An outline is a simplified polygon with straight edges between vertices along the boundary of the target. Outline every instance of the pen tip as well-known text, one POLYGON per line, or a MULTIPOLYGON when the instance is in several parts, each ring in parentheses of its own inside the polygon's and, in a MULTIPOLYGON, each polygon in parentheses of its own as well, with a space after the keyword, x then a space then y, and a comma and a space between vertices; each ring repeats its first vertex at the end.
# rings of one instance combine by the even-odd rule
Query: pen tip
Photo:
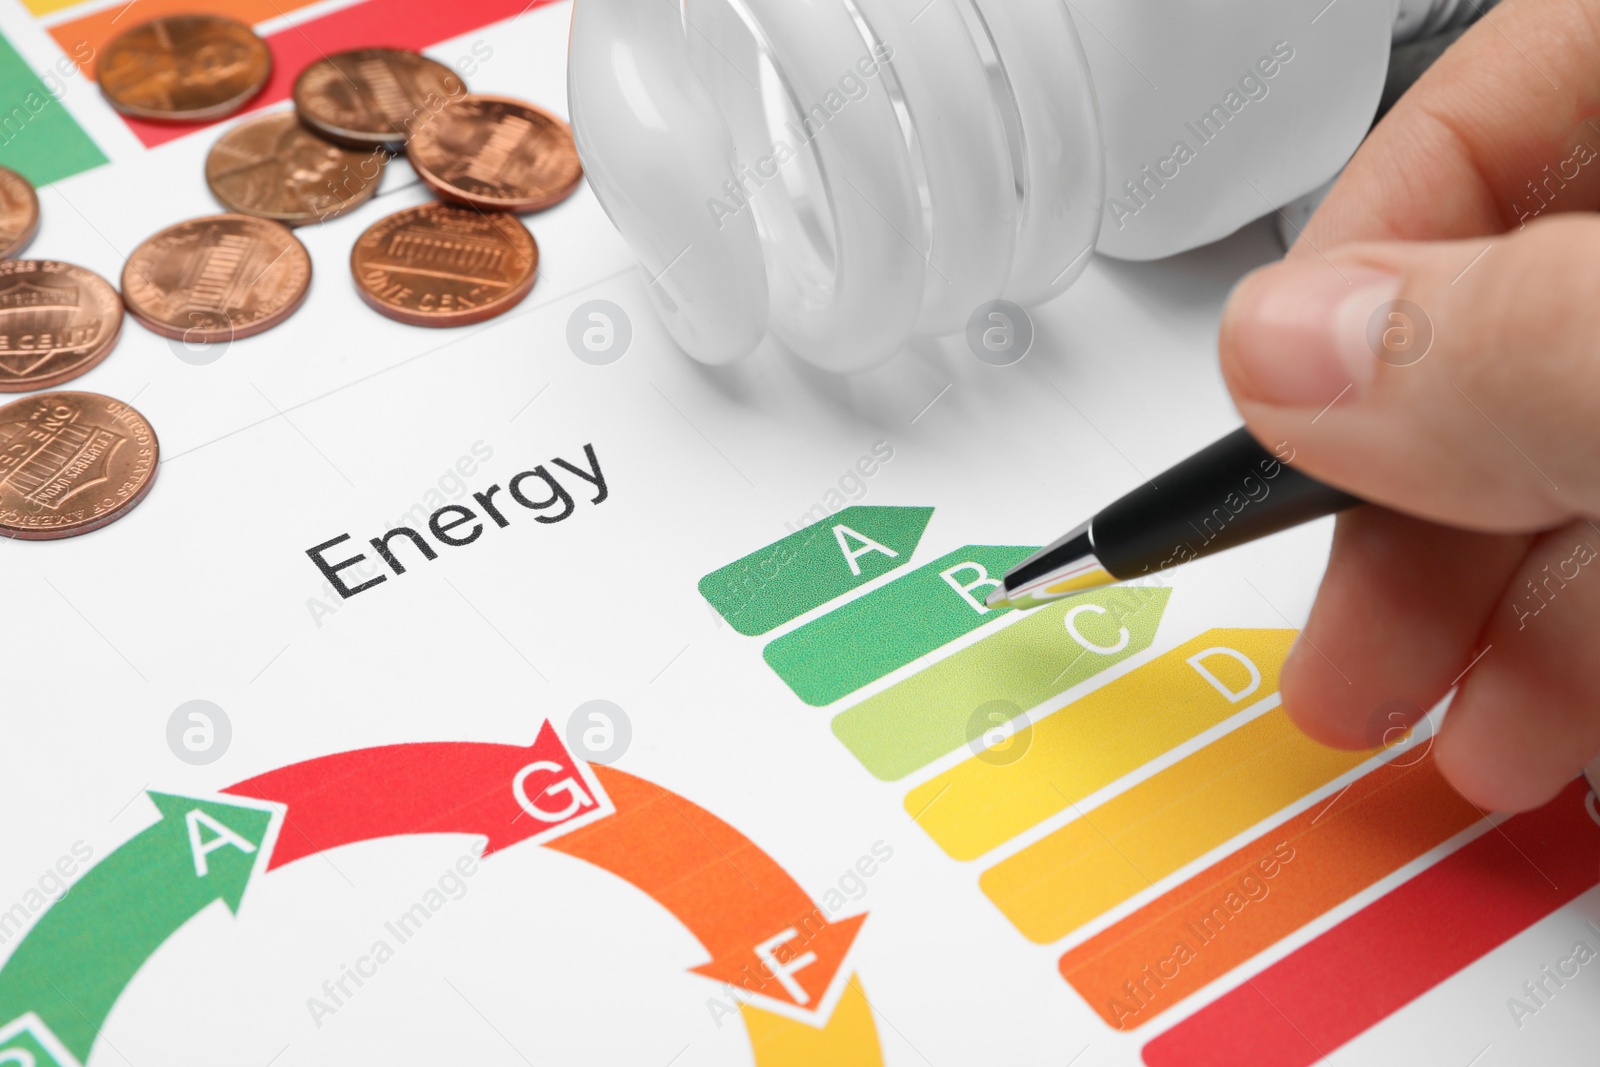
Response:
POLYGON ((1003 583, 991 590, 985 601, 985 606, 991 609, 1004 608, 1011 606, 1008 592, 1003 583))

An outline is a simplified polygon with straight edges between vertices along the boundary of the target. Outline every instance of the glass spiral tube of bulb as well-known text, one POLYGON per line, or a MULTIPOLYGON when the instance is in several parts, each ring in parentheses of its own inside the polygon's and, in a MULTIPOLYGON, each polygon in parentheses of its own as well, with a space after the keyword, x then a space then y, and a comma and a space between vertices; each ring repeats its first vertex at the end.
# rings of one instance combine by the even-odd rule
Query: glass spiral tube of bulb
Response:
POLYGON ((1035 306, 1071 286, 1096 251, 1136 259, 1168 255, 1218 238, 1327 181, 1357 147, 1376 106, 1391 40, 1444 29, 1474 13, 1468 0, 1202 0, 1175 6, 1161 0, 637 0, 576 0, 571 37, 569 104, 586 175, 600 202, 641 261, 651 300, 678 344, 700 361, 717 364, 740 359, 768 337, 820 368, 849 373, 885 362, 913 336, 960 332, 976 309, 998 298, 1035 306))

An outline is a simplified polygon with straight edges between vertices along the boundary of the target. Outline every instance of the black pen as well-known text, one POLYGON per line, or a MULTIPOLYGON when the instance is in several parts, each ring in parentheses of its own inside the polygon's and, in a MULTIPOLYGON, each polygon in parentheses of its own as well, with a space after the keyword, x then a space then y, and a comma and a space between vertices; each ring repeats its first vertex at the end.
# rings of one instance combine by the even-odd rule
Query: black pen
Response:
POLYGON ((985 600, 989 607, 1029 608, 1096 587, 1143 577, 1363 503, 1358 498, 1324 484, 1289 466, 1293 451, 1286 446, 1269 452, 1242 427, 1122 497, 1055 542, 1013 568, 985 600))

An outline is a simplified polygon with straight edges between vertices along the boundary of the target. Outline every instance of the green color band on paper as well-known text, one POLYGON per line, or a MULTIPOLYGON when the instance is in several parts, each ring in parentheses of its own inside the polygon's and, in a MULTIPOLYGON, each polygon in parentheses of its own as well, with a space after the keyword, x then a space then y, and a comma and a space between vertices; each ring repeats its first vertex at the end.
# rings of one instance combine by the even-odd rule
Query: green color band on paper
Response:
MULTIPOLYGON (((106 163, 106 157, 57 98, 4 37, 0 35, 0 164, 20 174, 38 187, 106 163)), ((79 92, 93 92, 86 78, 80 76, 70 84, 79 92)))
POLYGON ((698 585, 701 593, 736 631, 747 636, 761 635, 839 596, 909 562, 934 511, 927 507, 852 506, 707 575, 698 585))
POLYGON ((969 545, 946 555, 769 643, 763 653, 768 663, 801 699, 814 706, 827 705, 1007 613, 985 607, 983 601, 1007 571, 1037 550, 1029 547, 969 545))

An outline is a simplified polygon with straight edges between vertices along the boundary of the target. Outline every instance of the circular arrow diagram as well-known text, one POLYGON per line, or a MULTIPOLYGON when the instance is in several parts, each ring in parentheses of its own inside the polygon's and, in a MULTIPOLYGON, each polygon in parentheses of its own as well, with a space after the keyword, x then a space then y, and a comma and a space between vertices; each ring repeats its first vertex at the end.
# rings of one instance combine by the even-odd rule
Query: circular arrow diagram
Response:
POLYGON ((484 857, 528 840, 584 860, 625 879, 663 906, 696 936, 711 958, 692 970, 735 987, 759 1067, 828 1063, 848 1067, 882 1067, 873 1014, 858 980, 845 969, 846 958, 865 914, 833 921, 773 859, 732 826, 674 793, 620 770, 575 761, 547 721, 530 747, 454 741, 392 745, 320 757, 257 776, 223 791, 244 803, 149 793, 163 818, 106 856, 36 922, 0 970, 0 1065, 74 1067, 86 1059, 115 1003, 145 961, 190 919, 219 899, 236 913, 252 877, 331 848, 391 836, 448 832, 484 836, 484 857))

